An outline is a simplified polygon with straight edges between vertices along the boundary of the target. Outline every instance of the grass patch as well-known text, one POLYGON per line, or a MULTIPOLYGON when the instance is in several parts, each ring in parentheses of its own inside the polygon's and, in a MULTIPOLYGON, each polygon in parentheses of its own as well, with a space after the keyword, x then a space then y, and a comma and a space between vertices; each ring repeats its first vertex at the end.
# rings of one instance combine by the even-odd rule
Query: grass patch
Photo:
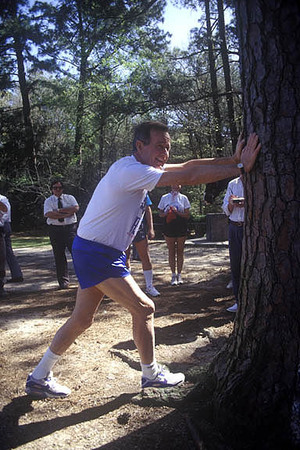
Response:
POLYGON ((14 249, 30 247, 39 247, 51 244, 48 236, 26 236, 17 234, 13 234, 11 237, 12 242, 12 246, 14 249))

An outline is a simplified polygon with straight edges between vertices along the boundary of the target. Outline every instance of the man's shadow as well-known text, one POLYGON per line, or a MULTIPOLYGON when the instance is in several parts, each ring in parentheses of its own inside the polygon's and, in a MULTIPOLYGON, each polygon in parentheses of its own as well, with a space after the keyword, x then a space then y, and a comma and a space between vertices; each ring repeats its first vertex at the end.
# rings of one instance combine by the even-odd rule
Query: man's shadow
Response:
POLYGON ((33 441, 67 427, 80 423, 96 419, 112 411, 129 402, 138 393, 125 393, 105 404, 86 409, 78 413, 71 414, 67 416, 54 418, 49 420, 22 425, 19 425, 19 419, 25 414, 30 412, 34 409, 32 405, 34 399, 28 395, 15 398, 7 405, 3 409, 0 413, 0 450, 8 450, 33 441))

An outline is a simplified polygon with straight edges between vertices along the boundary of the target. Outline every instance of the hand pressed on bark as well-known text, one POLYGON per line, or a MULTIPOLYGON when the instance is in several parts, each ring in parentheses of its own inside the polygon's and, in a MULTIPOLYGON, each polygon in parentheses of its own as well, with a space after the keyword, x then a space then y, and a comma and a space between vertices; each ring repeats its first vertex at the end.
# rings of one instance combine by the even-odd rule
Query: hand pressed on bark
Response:
POLYGON ((241 161, 243 164, 245 172, 250 172, 252 168, 253 167, 257 156, 261 148, 261 144, 259 143, 259 139, 256 133, 252 133, 249 137, 246 145, 243 149, 241 153, 241 161))

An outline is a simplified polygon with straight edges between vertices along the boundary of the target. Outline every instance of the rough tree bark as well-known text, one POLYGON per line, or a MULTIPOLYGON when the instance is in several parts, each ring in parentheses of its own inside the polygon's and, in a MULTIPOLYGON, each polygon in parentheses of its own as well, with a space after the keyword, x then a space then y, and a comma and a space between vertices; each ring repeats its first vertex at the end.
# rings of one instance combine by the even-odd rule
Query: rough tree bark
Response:
POLYGON ((246 176, 245 185, 246 207, 246 219, 244 233, 240 302, 233 333, 226 346, 213 362, 210 372, 214 379, 212 398, 213 410, 212 421, 224 438, 224 448, 241 449, 288 449, 300 444, 292 435, 290 426, 293 401, 296 388, 299 362, 300 323, 300 91, 300 3, 292 0, 238 0, 236 5, 240 39, 241 72, 244 101, 244 124, 246 137, 251 131, 256 131, 262 143, 262 149, 254 170, 246 176))

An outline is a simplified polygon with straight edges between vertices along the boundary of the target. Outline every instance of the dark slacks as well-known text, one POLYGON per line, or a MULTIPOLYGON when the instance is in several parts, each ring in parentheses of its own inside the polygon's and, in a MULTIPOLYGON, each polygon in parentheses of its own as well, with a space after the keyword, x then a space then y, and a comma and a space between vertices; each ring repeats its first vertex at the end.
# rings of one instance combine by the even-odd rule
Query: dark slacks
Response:
POLYGON ((230 261, 232 280, 233 288, 233 292, 235 296, 236 302, 238 302, 238 294, 240 281, 241 265, 242 250, 243 230, 243 226, 238 226, 229 222, 229 247, 230 261))
POLYGON ((77 227, 76 222, 75 224, 59 226, 53 225, 48 226, 50 240, 53 250, 55 261, 58 284, 62 287, 65 283, 69 283, 69 276, 67 260, 66 255, 66 249, 68 249, 72 256, 72 247, 73 241, 76 235, 77 227))
POLYGON ((11 237, 11 226, 9 222, 5 222, 4 225, 5 238, 6 252, 6 261, 9 267, 11 274, 12 279, 19 278, 23 277, 22 271, 15 255, 12 248, 11 237))

